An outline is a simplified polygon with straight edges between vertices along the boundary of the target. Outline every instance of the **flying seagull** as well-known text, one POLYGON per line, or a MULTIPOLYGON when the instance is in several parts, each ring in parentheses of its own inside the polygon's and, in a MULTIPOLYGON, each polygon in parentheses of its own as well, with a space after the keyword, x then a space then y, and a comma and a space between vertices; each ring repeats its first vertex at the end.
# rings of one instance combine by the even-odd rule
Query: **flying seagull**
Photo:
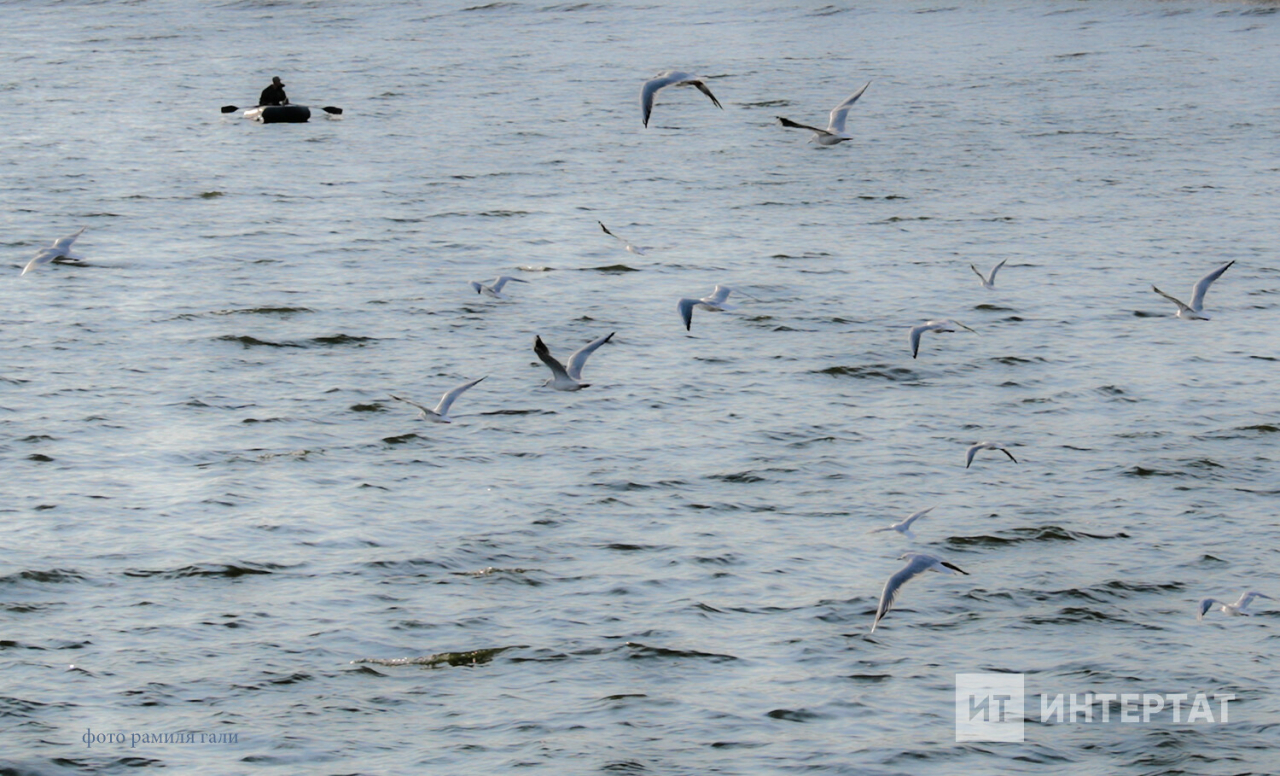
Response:
POLYGON ((1179 308, 1175 317, 1198 320, 1210 320, 1209 316, 1202 314, 1204 297, 1211 284, 1219 278, 1235 261, 1233 260, 1204 276, 1194 285, 1191 300, 1189 305, 1162 291, 1153 285, 1152 290, 1161 296, 1175 304, 1179 308))
POLYGON ((972 445, 967 449, 966 458, 966 469, 969 468, 977 452, 981 450, 1002 450, 1015 464, 1019 462, 1007 449, 1002 446, 992 442, 982 442, 972 445))
POLYGON ((990 290, 995 288, 995 279, 998 272, 1005 264, 1007 259, 1001 261, 993 267, 989 274, 985 276, 972 264, 970 265, 972 270, 977 274, 981 281, 982 286, 986 289, 990 290))
POLYGON ((645 255, 645 251, 639 246, 633 245, 628 241, 610 231, 602 222, 597 221, 604 233, 623 243, 626 251, 636 255, 645 255))
POLYGON ((553 376, 543 384, 550 385, 556 390, 565 391, 576 391, 590 386, 590 384, 580 382, 582 370, 588 357, 597 349, 611 339, 615 332, 600 338, 581 348, 570 356, 567 367, 551 356, 547 347, 540 338, 536 335, 534 349, 535 353, 542 362, 551 369, 553 376))
POLYGON ((874 533, 894 530, 912 539, 916 538, 915 534, 911 529, 911 525, 917 520, 921 518, 937 507, 935 506, 911 514, 904 520, 886 527, 874 529, 869 533, 874 533))
POLYGON ((718 108, 724 109, 700 77, 681 71, 668 70, 659 73, 643 85, 640 95, 643 125, 647 128, 653 107, 655 95, 660 90, 669 86, 681 86, 686 85, 693 86, 710 98, 713 104, 718 108))
POLYGON ((927 571, 933 571, 950 574, 969 574, 956 566, 927 554, 911 552, 899 557, 908 561, 907 565, 891 576, 884 586, 871 632, 874 633, 879 622, 893 606, 902 586, 915 577, 927 571))
POLYGON ((1211 598, 1203 598, 1198 605, 1197 620, 1203 619, 1204 615, 1214 608, 1214 604, 1218 604, 1218 608, 1225 614, 1231 616, 1251 616, 1251 612, 1244 611, 1256 597, 1271 600, 1271 597, 1257 592, 1250 591, 1242 594, 1240 598, 1234 603, 1230 604, 1211 598))
POLYGON ((677 308, 686 326, 687 331, 691 330, 692 314, 695 307, 702 310, 713 312, 720 312, 735 309, 734 307, 725 303, 730 294, 735 290, 730 287, 716 284, 711 295, 699 299, 683 298, 678 301, 677 308))
POLYGON ((956 331, 955 326, 977 333, 973 329, 957 321, 946 319, 927 321, 923 324, 912 327, 909 332, 909 341, 913 357, 917 357, 920 344, 921 335, 927 331, 952 333, 956 331))
POLYGON ((854 103, 859 99, 871 83, 868 82, 830 112, 828 126, 826 130, 815 127, 798 123, 783 117, 776 117, 783 127, 809 130, 815 134, 810 140, 824 146, 832 146, 855 138, 846 133, 846 121, 848 112, 854 103))
POLYGON ((88 227, 83 227, 76 232, 54 241, 51 247, 40 250, 28 263, 20 274, 23 275, 37 267, 41 266, 59 258, 78 260, 83 259, 82 255, 71 253, 71 246, 75 241, 88 227))
POLYGON ((422 419, 438 423, 449 423, 453 421, 448 416, 449 409, 458 396, 486 378, 482 377, 452 389, 443 395, 436 407, 432 409, 408 399, 397 396, 391 395, 392 399, 412 405, 420 410, 422 419))
POLYGON ((504 275, 499 277, 487 284, 481 282, 473 281, 469 283, 470 287, 478 294, 483 294, 501 299, 506 299, 507 297, 501 293, 503 287, 510 281, 523 283, 527 283, 528 281, 513 277, 504 275))

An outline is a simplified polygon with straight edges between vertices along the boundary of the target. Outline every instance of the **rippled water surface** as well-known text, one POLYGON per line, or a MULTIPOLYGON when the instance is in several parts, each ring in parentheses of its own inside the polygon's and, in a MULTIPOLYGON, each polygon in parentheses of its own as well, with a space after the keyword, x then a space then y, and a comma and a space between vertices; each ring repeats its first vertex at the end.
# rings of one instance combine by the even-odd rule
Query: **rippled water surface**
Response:
POLYGON ((0 146, 0 454, 5 466, 0 573, 0 774, 497 773, 1230 774, 1278 772, 1277 601, 1256 601, 1253 618, 1195 617, 1197 600, 1255 590, 1278 596, 1277 374, 1280 16, 1269 3, 1200 2, 764 4, 511 3, 5 3, 0 146), (1234 693, 1228 724, 1028 724, 1024 743, 956 743, 955 674, 1022 672, 1028 693, 1234 693), (316 117, 306 125, 257 125, 217 109, 250 103, 275 74, 316 117), (941 556, 970 574, 916 578, 871 636, 880 589, 908 549, 941 556), (531 348, 536 334, 560 357, 614 331, 586 365, 587 391, 554 392, 531 348), (855 141, 821 149, 774 117, 822 125, 831 106, 870 80, 848 123, 855 141), (646 130, 635 99, 646 77, 671 67, 703 74, 724 110, 689 88, 664 90, 646 130), (1185 298, 1198 277, 1234 260, 1205 303, 1212 321, 1180 321, 1151 285, 1185 298), (18 273, 38 248, 84 225, 83 262, 18 273), (453 425, 428 424, 392 393, 432 405, 446 389, 487 375, 453 405, 453 425), (730 313, 697 312, 686 334, 674 306, 719 284, 737 288, 730 313), (926 335, 917 360, 906 345, 910 325, 948 316, 977 331, 926 335), (505 301, 475 295, 466 283, 514 274, 505 301), (934 504, 912 538, 873 530, 934 504), (1018 458, 983 451, 966 471, 965 448, 990 438, 1018 458), (600 231, 597 220, 650 251, 635 256, 600 231), (972 274, 1008 260, 991 291, 972 274))

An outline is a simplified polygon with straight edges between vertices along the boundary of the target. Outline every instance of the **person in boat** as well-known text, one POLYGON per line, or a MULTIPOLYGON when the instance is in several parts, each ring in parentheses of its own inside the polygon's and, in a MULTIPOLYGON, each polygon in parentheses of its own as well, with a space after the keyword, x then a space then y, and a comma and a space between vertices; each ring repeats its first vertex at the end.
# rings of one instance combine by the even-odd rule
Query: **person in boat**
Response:
POLYGON ((289 101, 285 93, 283 84, 279 76, 272 78, 272 83, 262 91, 258 102, 259 106, 284 105, 288 105, 289 101))

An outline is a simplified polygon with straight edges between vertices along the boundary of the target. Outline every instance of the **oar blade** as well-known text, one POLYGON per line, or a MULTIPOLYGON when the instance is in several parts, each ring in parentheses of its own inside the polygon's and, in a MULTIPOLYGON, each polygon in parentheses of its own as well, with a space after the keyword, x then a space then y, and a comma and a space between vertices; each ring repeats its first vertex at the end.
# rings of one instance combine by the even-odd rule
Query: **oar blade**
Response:
POLYGON ((338 107, 326 106, 321 109, 325 112, 332 115, 343 115, 343 109, 338 107))
POLYGON ((221 113, 226 114, 233 113, 240 109, 236 106, 232 105, 228 105, 221 108, 221 113))

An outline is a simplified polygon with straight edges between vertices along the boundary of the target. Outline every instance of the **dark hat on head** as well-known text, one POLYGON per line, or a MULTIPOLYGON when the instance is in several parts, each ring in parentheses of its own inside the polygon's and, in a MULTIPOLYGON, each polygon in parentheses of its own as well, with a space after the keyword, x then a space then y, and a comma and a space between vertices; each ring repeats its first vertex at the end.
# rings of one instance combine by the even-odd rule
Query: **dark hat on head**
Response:
POLYGON ((272 79, 272 83, 283 87, 286 84, 283 84, 279 76, 277 76, 272 79))

